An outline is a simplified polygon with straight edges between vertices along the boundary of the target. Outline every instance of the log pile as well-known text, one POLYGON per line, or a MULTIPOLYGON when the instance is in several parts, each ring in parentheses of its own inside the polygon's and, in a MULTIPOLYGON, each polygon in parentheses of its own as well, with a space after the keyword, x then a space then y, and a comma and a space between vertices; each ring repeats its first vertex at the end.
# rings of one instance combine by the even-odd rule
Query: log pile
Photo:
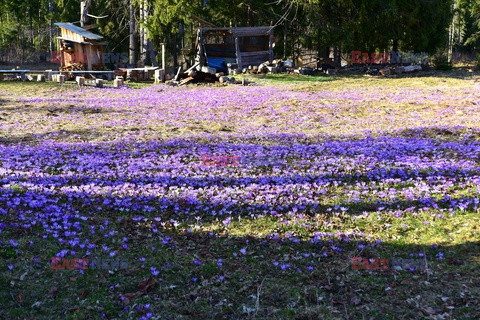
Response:
POLYGON ((373 75, 389 76, 394 75, 399 75, 417 72, 418 71, 422 71, 423 69, 421 65, 411 65, 409 66, 385 66, 377 69, 375 68, 367 69, 366 74, 373 75))
POLYGON ((63 66, 59 68, 60 73, 61 72, 78 71, 83 71, 84 69, 84 65, 81 63, 75 63, 67 66, 63 66))
POLYGON ((284 61, 280 59, 276 59, 271 63, 267 61, 258 65, 249 65, 247 68, 239 69, 237 64, 233 63, 227 64, 228 72, 229 75, 246 74, 256 74, 277 73, 286 73, 284 72, 291 73, 301 69, 295 69, 292 61, 288 60, 284 61))
POLYGON ((167 84, 175 86, 182 86, 187 84, 200 83, 212 83, 219 82, 223 84, 227 84, 242 83, 236 81, 235 78, 226 76, 223 72, 219 72, 214 68, 210 67, 206 67, 200 68, 197 64, 192 67, 184 72, 179 69, 176 75, 166 75, 165 78, 167 84))
POLYGON ((267 61, 258 65, 251 65, 246 68, 239 69, 237 64, 233 63, 227 63, 227 73, 219 72, 214 68, 206 66, 200 67, 199 62, 184 72, 179 69, 176 75, 165 74, 165 78, 170 85, 183 85, 191 83, 210 83, 219 82, 223 84, 239 84, 248 85, 248 81, 236 81, 233 75, 250 74, 265 74, 269 73, 273 74, 278 73, 295 73, 305 75, 315 75, 316 70, 309 68, 295 68, 293 62, 289 60, 284 61, 278 58, 271 63, 267 61))

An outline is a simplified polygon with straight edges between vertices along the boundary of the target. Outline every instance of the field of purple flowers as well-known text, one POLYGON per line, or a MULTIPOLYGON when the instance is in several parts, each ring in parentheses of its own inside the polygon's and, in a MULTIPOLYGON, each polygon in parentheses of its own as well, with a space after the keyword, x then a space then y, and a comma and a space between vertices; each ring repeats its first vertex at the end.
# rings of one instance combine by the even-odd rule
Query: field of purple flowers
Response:
POLYGON ((161 85, 116 90, 33 84, 0 83, 0 319, 434 319, 480 319, 480 89, 475 78, 462 79, 445 77, 398 79, 346 78, 329 81, 279 82, 258 81, 254 86, 197 86, 174 88, 161 85), (51 257, 66 259, 122 259, 129 262, 125 269, 111 263, 105 268, 52 269, 51 257), (369 259, 416 259, 415 267, 389 264, 386 268, 352 269, 354 257, 369 259), (205 163, 201 157, 205 155, 242 159, 237 163, 205 163))

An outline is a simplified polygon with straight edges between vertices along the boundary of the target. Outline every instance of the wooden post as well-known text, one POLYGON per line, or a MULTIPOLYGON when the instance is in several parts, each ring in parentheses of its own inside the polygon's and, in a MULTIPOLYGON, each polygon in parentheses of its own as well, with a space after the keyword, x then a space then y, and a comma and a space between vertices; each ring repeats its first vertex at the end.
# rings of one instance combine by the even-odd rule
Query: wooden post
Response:
POLYGON ((77 84, 80 86, 84 86, 85 84, 85 78, 82 76, 77 76, 76 79, 77 84))
POLYGON ((155 71, 154 79, 156 84, 159 83, 163 83, 165 78, 165 70, 163 69, 159 69, 155 71))
POLYGON ((103 79, 96 79, 95 81, 96 87, 101 88, 103 88, 104 84, 104 83, 103 79))
POLYGON ((121 88, 119 87, 123 86, 123 79, 115 79, 114 82, 114 87, 117 88, 121 88))
MULTIPOLYGON (((92 63, 91 59, 88 59, 87 68, 87 70, 92 71, 92 63)), ((92 50, 91 45, 88 45, 88 56, 91 57, 92 55, 92 50)))
POLYGON ((65 66, 64 53, 65 52, 61 51, 61 40, 59 39, 57 39, 57 50, 60 51, 60 67, 61 67, 65 66))
POLYGON ((46 80, 51 81, 53 80, 53 75, 57 72, 55 72, 51 70, 46 70, 45 74, 46 78, 46 80))
POLYGON ((165 67, 166 62, 165 64, 166 58, 165 56, 166 52, 165 43, 162 43, 162 69, 165 70, 166 65, 165 67))
POLYGON ((45 75, 41 74, 42 75, 37 75, 37 82, 45 82, 45 75))
POLYGON ((241 59, 240 42, 238 35, 236 38, 235 36, 235 43, 236 51, 237 61, 238 69, 243 69, 242 61, 241 59))
POLYGON ((198 38, 199 52, 199 56, 200 68, 202 68, 205 64, 206 60, 205 62, 204 44, 203 34, 202 29, 199 29, 198 32, 198 38))
POLYGON ((65 75, 61 74, 57 76, 58 81, 60 84, 64 84, 65 80, 65 75))
POLYGON ((269 34, 269 61, 271 65, 273 62, 273 29, 270 29, 269 34))

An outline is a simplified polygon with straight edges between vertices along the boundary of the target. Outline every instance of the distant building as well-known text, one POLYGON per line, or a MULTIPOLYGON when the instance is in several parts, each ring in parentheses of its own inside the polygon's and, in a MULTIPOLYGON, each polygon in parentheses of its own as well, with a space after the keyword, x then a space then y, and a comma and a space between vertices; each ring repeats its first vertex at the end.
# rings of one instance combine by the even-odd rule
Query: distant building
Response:
POLYGON ((102 58, 107 42, 101 41, 103 37, 71 23, 55 23, 55 25, 59 27, 61 32, 61 36, 57 38, 58 47, 60 52, 60 59, 61 67, 67 67, 75 64, 82 63, 85 70, 102 70, 104 67, 102 58))
POLYGON ((225 71, 227 63, 236 63, 239 69, 250 66, 257 66, 262 63, 269 61, 271 63, 273 59, 273 27, 265 26, 260 27, 202 28, 198 30, 198 54, 197 59, 201 67, 207 65, 221 71, 225 71))

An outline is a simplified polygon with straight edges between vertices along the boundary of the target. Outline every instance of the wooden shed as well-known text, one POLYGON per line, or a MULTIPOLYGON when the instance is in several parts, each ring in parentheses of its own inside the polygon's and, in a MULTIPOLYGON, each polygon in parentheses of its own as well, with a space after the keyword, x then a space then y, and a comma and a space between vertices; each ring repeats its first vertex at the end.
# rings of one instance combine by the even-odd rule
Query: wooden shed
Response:
POLYGON ((260 27, 246 27, 202 28, 198 30, 198 44, 199 62, 201 67, 207 65, 218 70, 226 70, 227 63, 236 63, 239 69, 250 66, 258 65, 267 61, 272 62, 273 58, 273 27, 266 26, 260 27))
POLYGON ((87 70, 99 70, 103 69, 103 61, 102 56, 107 43, 102 41, 103 37, 71 23, 55 23, 55 25, 59 27, 61 32, 61 36, 57 37, 59 51, 61 52, 60 61, 63 68, 78 63, 82 63, 87 70))

